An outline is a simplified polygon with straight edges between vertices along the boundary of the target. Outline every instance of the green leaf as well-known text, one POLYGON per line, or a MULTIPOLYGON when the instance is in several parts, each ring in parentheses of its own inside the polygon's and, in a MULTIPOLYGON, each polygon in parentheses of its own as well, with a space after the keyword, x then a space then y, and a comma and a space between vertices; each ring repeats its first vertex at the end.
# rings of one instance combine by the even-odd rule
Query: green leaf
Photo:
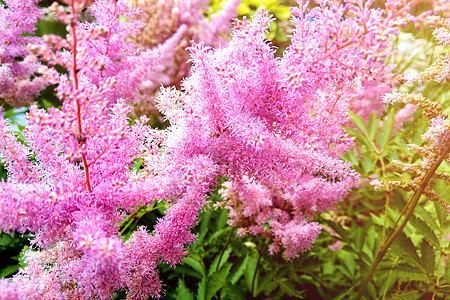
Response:
POLYGON ((206 277, 202 277, 204 278, 200 281, 199 286, 197 292, 197 299, 200 300, 205 300, 207 289, 207 279, 206 277))
POLYGON ((373 112, 372 112, 369 119, 368 126, 369 136, 370 140, 374 140, 376 132, 377 132, 378 128, 379 121, 375 113, 373 112))
POLYGON ((263 291, 266 291, 267 284, 268 285, 273 282, 273 277, 276 272, 276 270, 273 270, 269 272, 258 282, 257 290, 255 296, 256 296, 263 291))
POLYGON ((424 221, 413 216, 410 219, 410 224, 412 224, 420 233, 427 240, 434 246, 438 249, 440 249, 440 245, 439 241, 434 232, 424 221))
POLYGON ((450 263, 448 263, 448 260, 446 265, 445 272, 448 285, 449 283, 450 285, 450 263))
POLYGON ((412 242, 410 238, 406 236, 403 232, 400 232, 395 239, 390 249, 397 255, 403 258, 405 253, 408 258, 409 258, 415 263, 419 265, 420 263, 415 247, 412 242))
POLYGON ((221 288, 225 285, 227 276, 229 275, 232 264, 228 263, 220 271, 216 272, 209 278, 208 277, 206 296, 206 300, 210 300, 221 288))
POLYGON ((203 213, 200 224, 199 234, 198 235, 196 243, 193 246, 194 249, 198 247, 198 245, 201 245, 207 233, 210 226, 211 212, 209 211, 205 211, 207 212, 203 213))
POLYGON ((355 137, 357 141, 366 145, 369 149, 373 149, 373 145, 372 144, 364 135, 357 131, 351 128, 346 128, 346 130, 351 136, 355 137))
POLYGON ((222 254, 216 255, 216 256, 211 264, 211 265, 208 272, 208 276, 211 276, 212 274, 213 273, 222 267, 227 261, 230 255, 233 250, 232 248, 227 248, 224 252, 222 258, 221 255, 222 254), (218 263, 220 258, 221 258, 220 262, 220 264, 218 267, 218 263))
POLYGON ((259 253, 254 249, 252 249, 252 253, 249 255, 248 266, 245 270, 244 272, 244 276, 246 281, 247 288, 250 292, 252 290, 252 286, 253 276, 255 275, 255 271, 257 267, 259 257, 259 253))
POLYGON ((409 264, 404 263, 396 265, 393 267, 388 269, 386 268, 381 268, 378 270, 384 272, 388 270, 392 270, 394 274, 404 282, 408 280, 428 281, 427 277, 421 269, 411 265, 409 264))
POLYGON ((354 279, 355 275, 356 267, 356 262, 357 256, 354 254, 350 252, 344 251, 339 251, 338 256, 342 265, 345 269, 346 270, 346 274, 350 279, 354 279))
POLYGON ((356 156, 354 152, 349 150, 343 156, 342 154, 342 159, 345 159, 343 160, 353 163, 351 164, 355 166, 359 165, 359 160, 356 156))
POLYGON ((361 157, 361 165, 365 173, 368 174, 375 169, 377 159, 373 159, 370 155, 366 154, 361 157))
POLYGON ((238 281, 242 276, 247 268, 249 260, 249 256, 246 256, 245 258, 236 269, 237 270, 233 270, 232 275, 230 281, 233 285, 237 283, 238 281))
POLYGON ((430 245, 426 240, 423 240, 421 246, 421 265, 425 270, 428 274, 432 274, 434 270, 435 254, 433 249, 430 245))
POLYGON ((179 279, 178 282, 178 286, 176 289, 176 294, 175 292, 176 299, 183 300, 194 300, 194 296, 191 291, 187 288, 183 280, 179 279))
POLYGON ((182 262, 185 264, 189 266, 195 270, 197 272, 203 276, 206 276, 205 268, 199 259, 196 259, 192 257, 188 257, 182 262))
POLYGON ((221 297, 218 299, 240 300, 246 300, 245 293, 242 289, 241 287, 232 285, 229 282, 222 288, 221 293, 221 297))
POLYGON ((19 270, 19 265, 10 265, 0 270, 0 278, 6 277, 11 275, 15 273, 19 270))
MULTIPOLYGON (((183 274, 194 277, 200 279, 202 279, 204 276, 191 268, 191 267, 183 265, 179 266, 177 266, 175 270, 174 269, 175 273, 173 273, 172 278, 179 277, 179 274, 183 274)), ((171 276, 170 274, 169 276, 171 276)))
POLYGON ((391 110, 387 117, 384 121, 377 136, 376 135, 376 140, 379 146, 381 146, 383 149, 386 144, 392 131, 393 126, 394 122, 394 110, 391 110))
POLYGON ((278 285, 279 285, 281 291, 282 291, 289 296, 301 299, 302 297, 302 291, 299 291, 294 284, 289 281, 288 279, 286 279, 278 281, 278 285))
POLYGON ((352 118, 352 122, 357 126, 366 137, 369 137, 369 133, 367 129, 366 125, 364 121, 359 115, 355 114, 351 114, 352 118))
POLYGON ((262 287, 264 292, 264 293, 269 294, 273 292, 278 286, 278 284, 276 282, 272 281, 266 284, 262 287))
POLYGON ((438 228, 442 231, 446 230, 445 229, 446 221, 447 216, 448 218, 448 214, 440 204, 436 202, 433 202, 437 217, 438 222, 439 220, 440 228, 438 228))
POLYGON ((300 266, 300 267, 295 269, 296 272, 300 272, 310 274, 317 271, 324 262, 315 257, 309 257, 303 261, 300 266))
POLYGON ((420 205, 417 205, 414 212, 419 217, 427 224, 433 229, 439 229, 439 227, 435 220, 435 216, 434 218, 425 208, 420 205))

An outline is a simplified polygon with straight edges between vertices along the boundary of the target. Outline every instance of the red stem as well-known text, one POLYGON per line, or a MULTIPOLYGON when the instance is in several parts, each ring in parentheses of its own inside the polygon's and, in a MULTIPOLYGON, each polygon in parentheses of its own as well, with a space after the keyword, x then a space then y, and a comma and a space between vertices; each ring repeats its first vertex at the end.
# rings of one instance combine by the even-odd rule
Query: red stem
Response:
MULTIPOLYGON (((74 86, 75 90, 74 94, 74 98, 76 106, 77 116, 77 120, 79 135, 81 137, 83 137, 83 132, 81 118, 81 105, 78 99, 77 100, 78 82, 77 57, 77 43, 76 28, 76 24, 74 20, 72 24, 71 24, 73 40, 73 45, 72 49, 73 55, 73 71, 72 69, 74 80, 74 86)), ((87 162, 86 154, 82 153, 81 155, 84 168, 86 181, 85 182, 89 192, 92 192, 91 184, 90 183, 90 179, 89 166, 87 162)), ((76 0, 72 0, 71 3, 72 16, 74 17, 76 16, 75 1, 76 0)))

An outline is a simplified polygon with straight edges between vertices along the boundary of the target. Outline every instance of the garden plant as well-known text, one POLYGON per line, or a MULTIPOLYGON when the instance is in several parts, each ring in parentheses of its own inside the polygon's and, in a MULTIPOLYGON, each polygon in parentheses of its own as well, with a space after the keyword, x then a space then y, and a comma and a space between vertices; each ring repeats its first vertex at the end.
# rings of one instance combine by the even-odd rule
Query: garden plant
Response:
POLYGON ((315 1, 235 0, 1 0, 0 11, 0 299, 448 299, 450 292, 450 41, 450 0, 319 0, 315 1))

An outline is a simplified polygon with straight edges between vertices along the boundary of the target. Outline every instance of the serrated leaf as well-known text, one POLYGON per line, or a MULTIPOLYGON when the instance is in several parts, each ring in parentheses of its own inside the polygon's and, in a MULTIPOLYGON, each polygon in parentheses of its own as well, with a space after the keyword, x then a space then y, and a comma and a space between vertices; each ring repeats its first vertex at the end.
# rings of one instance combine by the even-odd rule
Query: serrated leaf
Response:
POLYGON ((361 165, 365 173, 368 174, 372 171, 373 171, 376 165, 376 160, 373 159, 370 155, 366 154, 361 157, 361 165))
POLYGON ((211 277, 209 277, 207 283, 206 300, 210 300, 225 284, 226 283, 226 279, 229 275, 232 264, 228 263, 220 271, 213 273, 211 277))
POLYGON ((440 204, 436 202, 433 202, 437 217, 437 218, 439 222, 440 226, 439 230, 444 231, 445 229, 446 218, 448 217, 448 214, 440 204))
POLYGON ((237 283, 237 282, 241 277, 244 273, 247 268, 248 264, 249 258, 247 255, 244 260, 241 263, 236 269, 236 270, 231 273, 231 277, 230 281, 233 285, 237 283))
POLYGON ((197 299, 200 300, 205 300, 207 288, 207 281, 206 277, 202 277, 204 278, 200 281, 197 292, 197 299))
POLYGON ((440 249, 440 245, 439 241, 434 232, 424 221, 413 216, 410 219, 410 224, 412 224, 424 237, 427 240, 434 246, 438 249, 440 249))
POLYGON ((290 282, 287 280, 282 280, 278 281, 278 283, 279 286, 281 291, 282 291, 286 294, 292 297, 295 297, 301 299, 302 297, 302 292, 296 289, 295 285, 290 282))
POLYGON ((346 161, 351 162, 353 166, 355 166, 359 165, 359 160, 356 156, 354 152, 349 150, 343 156, 342 154, 342 159, 344 159, 346 161))
POLYGON ((356 259, 357 259, 356 255, 350 252, 345 251, 341 251, 337 254, 340 259, 341 264, 342 262, 342 267, 344 267, 346 271, 346 275, 351 279, 354 279, 356 268, 356 259))
POLYGON ((427 241, 428 240, 423 240, 421 246, 421 265, 425 270, 428 274, 432 274, 434 270, 435 254, 433 249, 427 241))
POLYGON ((393 126, 394 122, 394 112, 393 110, 388 114, 387 118, 383 121, 383 124, 380 129, 376 137, 376 142, 378 143, 379 147, 380 145, 383 149, 386 144, 392 131, 393 126))
POLYGON ((228 217, 228 211, 224 209, 222 209, 220 214, 218 218, 216 219, 215 226, 215 231, 217 231, 221 229, 230 229, 227 227, 228 217))
POLYGON ((295 269, 298 272, 306 273, 308 274, 316 270, 322 265, 324 264, 324 262, 315 257, 308 257, 307 259, 302 262, 300 267, 295 269))
POLYGON ((221 296, 219 299, 239 300, 246 300, 245 293, 239 286, 236 286, 229 284, 229 282, 222 288, 221 292, 221 296))
POLYGON ((176 294, 175 292, 176 298, 176 299, 183 300, 194 300, 194 296, 192 292, 187 288, 183 280, 179 279, 178 283, 178 287, 176 289, 176 294))
MULTIPOLYGON (((428 281, 428 278, 421 269, 408 264, 399 264, 390 269, 401 281, 413 280, 422 281, 428 281)), ((385 271, 387 270, 380 269, 380 271, 385 271)))
POLYGON ((368 124, 369 139, 374 140, 376 132, 377 132, 378 128, 379 121, 375 113, 373 112, 372 112, 369 119, 368 124))
POLYGON ((373 149, 373 145, 371 143, 364 135, 357 131, 351 128, 346 128, 346 130, 351 136, 355 137, 357 141, 366 145, 369 149, 373 149))
POLYGON ((221 268, 228 259, 233 249, 232 248, 228 248, 223 252, 223 256, 220 252, 214 259, 209 268, 208 275, 209 276, 210 276, 215 272, 221 268), (220 264, 218 267, 219 261, 220 258, 220 264))
POLYGON ((413 263, 420 264, 418 255, 417 254, 416 250, 410 238, 406 236, 403 232, 400 232, 394 240, 394 241, 391 246, 391 250, 397 255, 403 258, 405 253, 407 257, 411 259, 413 263))
POLYGON ((192 257, 188 257, 182 262, 185 264, 189 266, 197 272, 203 276, 207 276, 206 275, 205 269, 203 265, 199 260, 192 257))
POLYGON ((263 286, 263 290, 265 294, 269 294, 273 292, 278 286, 276 282, 272 281, 268 283, 263 286))
POLYGON ((276 272, 276 270, 273 270, 268 273, 258 282, 257 291, 255 295, 253 296, 256 296, 265 289, 266 285, 267 285, 274 281, 272 281, 273 277, 276 272))
POLYGON ((439 229, 439 227, 437 223, 436 222, 435 217, 434 217, 424 208, 420 205, 417 205, 415 209, 415 214, 419 217, 425 222, 433 229, 439 229))
POLYGON ((369 133, 366 125, 365 122, 359 115, 355 114, 351 114, 352 118, 352 122, 360 129, 363 134, 367 137, 369 136, 369 133))

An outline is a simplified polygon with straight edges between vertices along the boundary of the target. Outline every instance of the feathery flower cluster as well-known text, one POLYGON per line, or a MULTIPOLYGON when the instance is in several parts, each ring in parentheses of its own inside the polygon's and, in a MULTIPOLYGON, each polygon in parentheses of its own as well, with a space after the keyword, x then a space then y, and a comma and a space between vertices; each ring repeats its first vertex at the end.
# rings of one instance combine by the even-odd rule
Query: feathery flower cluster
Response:
MULTIPOLYGON (((338 157, 352 145, 352 141, 342 130, 342 126, 348 122, 349 116, 347 112, 359 98, 354 85, 369 89, 381 82, 394 83, 384 62, 386 56, 389 36, 397 33, 396 25, 406 14, 406 9, 388 6, 385 11, 370 8, 371 2, 349 1, 345 6, 318 0, 319 7, 307 11, 308 3, 300 2, 300 9, 293 9, 295 27, 291 45, 280 60, 273 57, 273 49, 263 40, 270 20, 267 15, 257 15, 252 22, 243 21, 236 24, 233 38, 228 48, 212 52, 199 46, 194 51, 195 73, 184 83, 189 95, 180 101, 179 96, 173 97, 172 101, 181 104, 197 118, 203 129, 197 131, 207 133, 209 140, 214 139, 213 145, 198 141, 197 145, 210 151, 216 149, 211 156, 219 160, 219 166, 225 166, 224 173, 230 180, 223 188, 221 192, 226 201, 220 204, 231 210, 229 224, 239 228, 238 232, 241 236, 262 234, 272 241, 269 251, 273 253, 285 250, 284 256, 289 259, 308 249, 320 229, 317 223, 306 221, 317 212, 322 212, 329 209, 344 196, 358 177, 338 157), (245 160, 235 153, 246 152, 245 160), (195 111, 203 111, 202 115, 196 115, 195 111), (385 19, 384 15, 398 16, 385 19)), ((179 113, 166 112, 172 124, 178 125, 179 113)))
POLYGON ((191 66, 188 62, 190 53, 185 49, 190 46, 192 41, 198 42, 203 41, 207 46, 217 47, 226 45, 232 18, 236 16, 240 0, 229 0, 223 9, 207 18, 205 14, 209 8, 209 0, 159 1, 155 0, 136 0, 136 4, 140 11, 138 19, 146 24, 132 37, 132 41, 142 49, 157 49, 161 52, 162 56, 157 65, 153 68, 153 72, 146 78, 141 88, 141 92, 135 100, 136 104, 135 111, 138 115, 142 114, 156 116, 160 115, 155 106, 161 85, 167 87, 171 86, 180 87, 181 80, 189 75, 191 66))
POLYGON ((0 44, 0 101, 4 101, 8 104, 17 107, 30 104, 33 100, 46 85, 44 78, 37 75, 37 71, 40 66, 35 56, 30 53, 26 44, 32 44, 41 43, 41 39, 37 37, 28 36, 24 34, 33 34, 35 30, 35 24, 42 15, 41 11, 36 4, 39 0, 26 0, 22 1, 4 0, 4 5, 0 3, 0 44))
MULTIPOLYGON (((8 181, 0 183, 0 226, 4 231, 34 232, 33 248, 25 257, 27 265, 10 281, 0 280, 1 297, 24 299, 110 299, 118 289, 126 290, 129 299, 146 299, 160 294, 162 288, 157 269, 158 263, 177 264, 187 255, 186 246, 196 239, 190 231, 206 201, 206 197, 221 175, 230 179, 223 192, 226 199, 223 205, 231 209, 231 225, 240 227, 240 234, 264 234, 272 240, 271 253, 283 251, 287 260, 308 249, 320 230, 317 223, 308 221, 314 214, 332 208, 358 180, 358 175, 340 157, 354 142, 341 128, 349 119, 348 108, 357 96, 353 90, 356 80, 363 86, 382 81, 390 82, 388 70, 383 63, 387 36, 396 32, 395 26, 405 11, 402 7, 388 6, 388 18, 362 1, 349 1, 344 6, 319 0, 319 6, 309 11, 305 2, 294 11, 292 44, 280 59, 274 56, 275 50, 265 39, 271 20, 268 12, 258 12, 252 20, 235 21, 231 42, 225 47, 214 50, 201 41, 191 48, 192 75, 181 84, 184 91, 166 87, 160 95, 158 107, 172 125, 164 130, 154 130, 145 125, 146 117, 131 123, 127 116, 131 109, 126 103, 135 100, 142 82, 158 70, 159 47, 139 49, 128 37, 137 36, 143 25, 135 16, 135 8, 126 0, 95 0, 90 8, 94 17, 92 23, 78 21, 78 14, 90 1, 66 0, 67 8, 55 3, 50 7, 57 18, 67 25, 68 34, 65 39, 54 35, 43 37, 46 43, 33 46, 32 51, 48 64, 39 70, 51 84, 57 84, 56 92, 63 105, 61 109, 51 108, 46 111, 33 106, 28 115, 29 124, 24 131, 26 145, 18 142, 4 119, 0 117, 0 155, 8 171, 8 181), (167 201, 169 206, 165 216, 157 222, 151 234, 141 227, 124 242, 118 230, 121 222, 138 207, 154 203, 158 200, 167 201), (138 172, 132 169, 135 158, 143 159, 144 169, 138 172), (57 64, 67 68, 69 74, 60 74, 52 67, 57 64)), ((182 41, 180 32, 190 29, 185 21, 179 23, 169 39, 182 41)), ((177 1, 178 5, 199 4, 204 1, 177 1)), ((215 31, 200 31, 206 38, 215 31)))

